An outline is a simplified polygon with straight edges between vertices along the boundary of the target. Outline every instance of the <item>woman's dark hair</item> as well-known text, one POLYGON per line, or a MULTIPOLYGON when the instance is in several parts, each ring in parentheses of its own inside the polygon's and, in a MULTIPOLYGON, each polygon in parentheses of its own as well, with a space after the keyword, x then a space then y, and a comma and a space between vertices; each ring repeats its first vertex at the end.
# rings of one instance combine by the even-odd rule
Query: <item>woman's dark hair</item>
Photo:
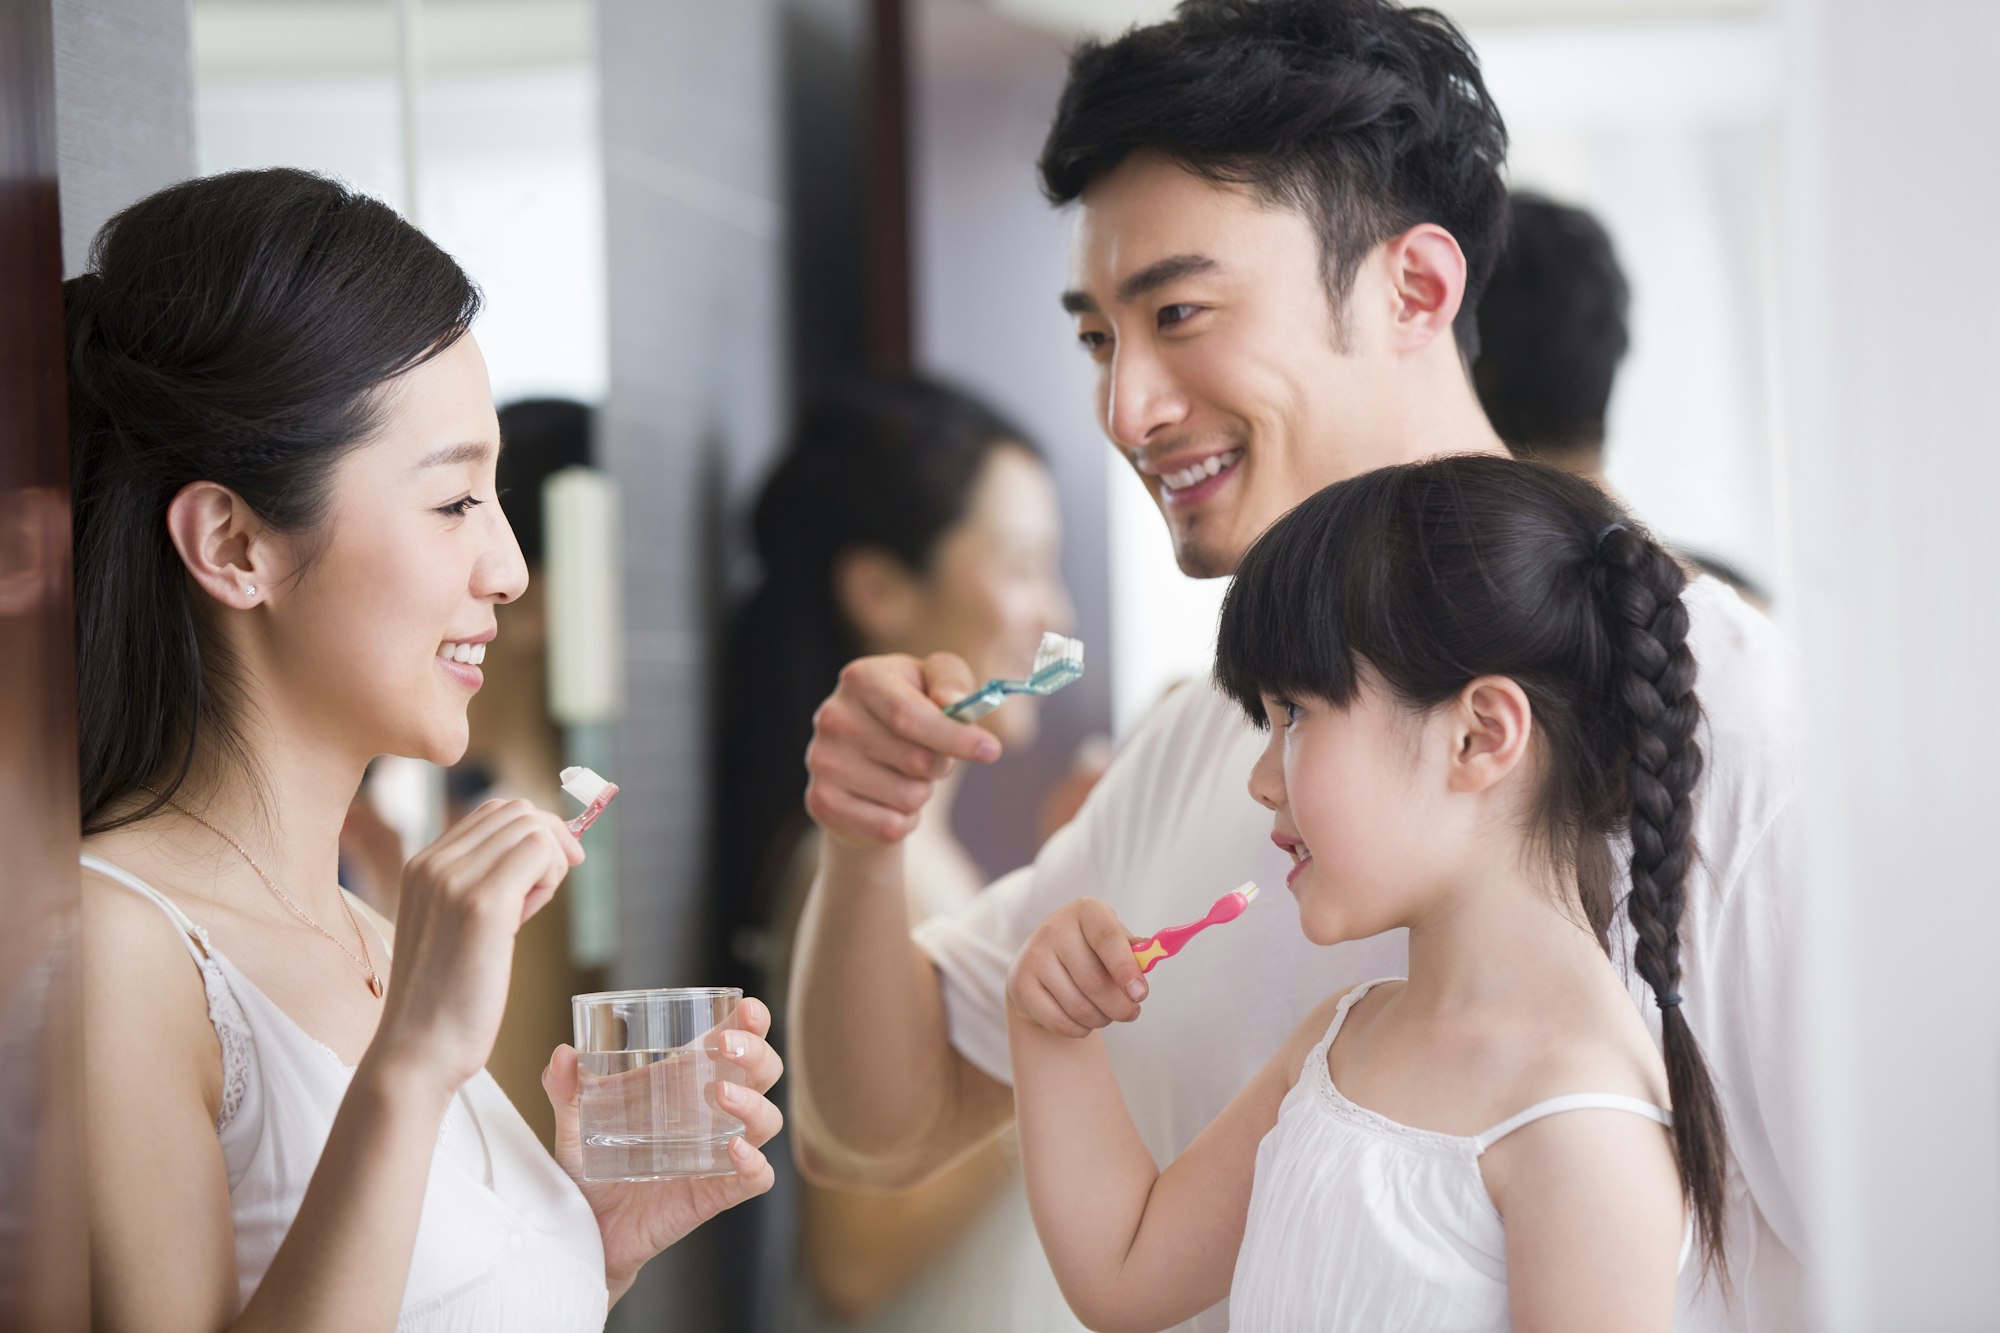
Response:
POLYGON ((1070 203, 1135 152, 1153 150, 1205 180, 1248 188, 1263 200, 1299 211, 1319 233, 1324 278, 1336 313, 1342 309, 1360 263, 1376 245, 1420 223, 1431 222, 1452 233, 1467 259, 1467 281, 1454 333, 1468 361, 1478 354, 1476 307, 1504 237, 1506 192, 1500 176, 1508 141, 1504 122, 1485 86, 1476 54, 1451 21, 1435 11, 1374 0, 1184 0, 1171 20, 1131 30, 1111 42, 1086 41, 1077 48, 1039 164, 1045 194, 1056 204, 1070 203))
POLYGON ((170 501, 191 482, 210 481, 235 491, 271 528, 309 539, 327 514, 334 469, 347 452, 369 440, 381 424, 379 386, 451 345, 466 332, 479 307, 479 291, 451 257, 380 202, 309 172, 283 168, 236 172, 183 182, 141 200, 108 221, 92 245, 88 272, 64 284, 73 486, 82 822, 90 834, 150 815, 186 781, 200 753, 240 753, 232 666, 194 596, 165 524, 170 501), (128 804, 144 786, 157 792, 148 803, 128 804))
POLYGON ((731 620, 720 692, 731 735, 718 749, 711 930, 715 949, 733 966, 776 959, 767 932, 784 927, 778 893, 800 835, 805 832, 803 755, 811 738, 813 713, 862 646, 835 598, 834 570, 842 553, 867 549, 886 553, 914 574, 927 572, 938 543, 964 518, 975 486, 994 451, 1009 446, 1042 456, 1028 435, 993 409, 958 389, 919 378, 865 378, 838 384, 805 404, 788 447, 765 483, 755 506, 752 528, 762 579, 731 620))
POLYGON ((1575 866, 1582 906, 1601 944, 1607 944, 1612 911, 1608 842, 1621 831, 1631 835, 1630 891, 1625 903, 1635 939, 1634 965, 1659 1004, 1680 1177, 1699 1226, 1706 1262, 1721 1274, 1726 1138, 1707 1066, 1680 1006, 1679 928, 1695 849, 1691 799, 1704 762, 1696 734, 1701 721, 1681 566, 1597 487, 1554 468, 1495 457, 1459 456, 1374 471, 1320 491, 1273 526, 1244 557, 1221 613, 1216 673, 1220 685, 1262 727, 1265 696, 1317 699, 1339 708, 1354 700, 1366 667, 1406 706, 1422 711, 1444 704, 1480 675, 1506 676, 1524 689, 1539 733, 1545 777, 1535 809, 1535 829, 1560 865, 1575 866))
POLYGON ((592 407, 576 400, 557 398, 520 399, 498 409, 498 419, 503 447, 497 462, 496 477, 499 503, 529 568, 539 570, 546 560, 542 489, 552 475, 566 468, 592 464, 594 424, 592 407))

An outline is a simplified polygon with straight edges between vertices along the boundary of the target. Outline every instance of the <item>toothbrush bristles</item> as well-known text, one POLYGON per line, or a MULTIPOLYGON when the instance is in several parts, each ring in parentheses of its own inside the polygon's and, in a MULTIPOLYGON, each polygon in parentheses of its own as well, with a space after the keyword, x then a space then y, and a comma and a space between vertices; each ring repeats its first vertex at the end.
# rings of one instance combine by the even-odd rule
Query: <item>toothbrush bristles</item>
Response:
POLYGON ((1080 640, 1052 632, 1045 632, 1033 664, 1032 672, 1037 673, 1058 665, 1080 666, 1083 659, 1083 645, 1080 640))
POLYGON ((1244 885, 1240 890, 1246 903, 1254 900, 1260 892, 1260 888, 1254 881, 1244 885))

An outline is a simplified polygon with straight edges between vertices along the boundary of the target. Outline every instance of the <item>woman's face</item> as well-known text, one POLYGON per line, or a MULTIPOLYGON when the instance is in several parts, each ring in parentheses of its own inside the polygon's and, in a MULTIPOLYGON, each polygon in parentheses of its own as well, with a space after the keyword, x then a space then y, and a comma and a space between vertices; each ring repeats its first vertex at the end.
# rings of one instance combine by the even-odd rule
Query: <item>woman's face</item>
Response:
MULTIPOLYGON (((993 450, 979 474, 965 516, 937 543, 927 575, 920 582, 910 643, 889 648, 919 656, 948 651, 965 659, 978 679, 1027 676, 1044 631, 1066 632, 1075 615, 1059 571, 1060 517, 1053 481, 1044 465, 1023 448, 1003 447, 993 450)), ((1034 740, 1038 708, 1033 700, 1016 698, 982 722, 1007 745, 1025 745, 1034 740)))
POLYGON ((295 727, 368 757, 387 752, 448 764, 459 758, 467 745, 466 706, 483 682, 478 660, 496 632, 495 607, 520 595, 527 583, 526 565, 494 495, 499 432, 483 356, 470 335, 386 386, 382 430, 375 439, 349 453, 336 472, 331 514, 315 540, 323 544, 301 575, 270 601, 257 629, 256 671, 269 682, 268 703, 291 701, 295 727))

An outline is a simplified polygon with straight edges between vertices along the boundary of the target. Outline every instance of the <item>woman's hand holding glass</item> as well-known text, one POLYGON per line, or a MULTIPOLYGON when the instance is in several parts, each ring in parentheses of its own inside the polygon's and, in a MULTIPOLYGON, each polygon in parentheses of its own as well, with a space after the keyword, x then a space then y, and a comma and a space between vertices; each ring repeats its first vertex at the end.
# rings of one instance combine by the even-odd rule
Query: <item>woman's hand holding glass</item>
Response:
POLYGON ((542 1078, 556 1117, 554 1156, 580 1187, 596 1215, 604 1245, 607 1279, 614 1302, 624 1292, 643 1263, 715 1215, 771 1188, 774 1170, 760 1149, 782 1128, 782 1113, 765 1095, 782 1073, 782 1061, 766 1040, 771 1020, 768 1008, 755 998, 743 1000, 719 1038, 717 1060, 735 1065, 743 1073, 743 1083, 718 1080, 710 1086, 722 1109, 744 1123, 743 1134, 730 1142, 728 1152, 736 1174, 635 1182, 584 1180, 580 1123, 581 1084, 576 1050, 567 1044, 557 1047, 542 1078))

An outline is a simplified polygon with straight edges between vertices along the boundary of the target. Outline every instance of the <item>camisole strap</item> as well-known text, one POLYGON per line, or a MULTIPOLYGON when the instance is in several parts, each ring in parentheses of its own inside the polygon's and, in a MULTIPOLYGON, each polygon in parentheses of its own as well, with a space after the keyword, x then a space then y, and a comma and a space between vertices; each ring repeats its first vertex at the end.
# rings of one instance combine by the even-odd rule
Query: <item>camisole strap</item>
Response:
POLYGON ((79 859, 82 866, 142 895, 159 907, 174 921, 190 951, 199 963, 205 964, 211 956, 207 930, 193 921, 175 904, 162 893, 122 868, 84 853, 79 859))
POLYGON ((1477 1152, 1482 1154, 1504 1137, 1532 1122, 1556 1114, 1578 1110, 1614 1110, 1638 1115, 1670 1128, 1673 1122, 1670 1112, 1649 1102, 1623 1095, 1583 1093, 1555 1097, 1536 1104, 1475 1137, 1477 1152))
POLYGON ((1395 983, 1405 978, 1387 977, 1360 983, 1352 987, 1339 1003, 1315 1054, 1323 1057, 1325 1051, 1337 1038, 1351 1009, 1376 986, 1395 983))
POLYGON ((211 946, 206 928, 195 922, 162 893, 128 871, 86 853, 78 858, 82 866, 152 901, 174 922, 202 977, 208 1016, 219 1040, 223 1061, 223 1094, 216 1121, 218 1133, 232 1124, 243 1105, 250 1086, 252 1036, 247 1018, 211 946))

